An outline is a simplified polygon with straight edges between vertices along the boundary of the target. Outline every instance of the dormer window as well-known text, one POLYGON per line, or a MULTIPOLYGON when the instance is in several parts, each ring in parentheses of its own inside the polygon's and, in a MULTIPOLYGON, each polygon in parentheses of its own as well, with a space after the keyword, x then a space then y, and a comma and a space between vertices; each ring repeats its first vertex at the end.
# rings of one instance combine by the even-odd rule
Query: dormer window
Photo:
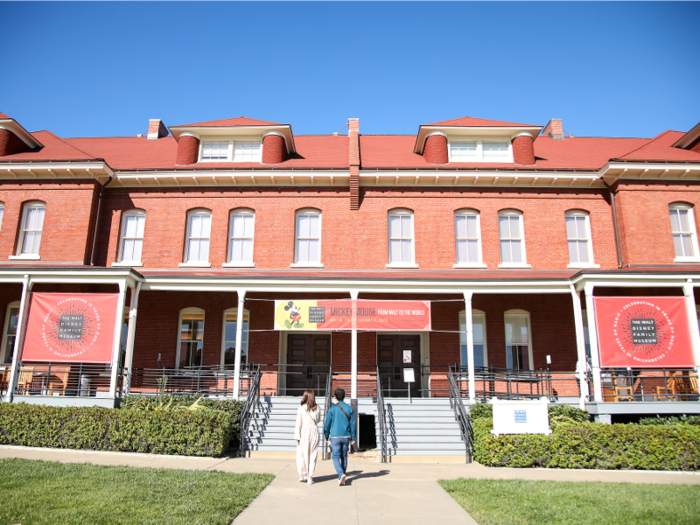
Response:
POLYGON ((513 162, 513 158, 511 144, 509 140, 503 140, 501 141, 490 139, 479 140, 466 141, 462 140, 449 140, 449 162, 501 162, 508 163, 513 162))
POLYGON ((240 141, 236 140, 220 141, 207 141, 205 140, 201 142, 200 155, 200 162, 262 162, 262 141, 240 141))

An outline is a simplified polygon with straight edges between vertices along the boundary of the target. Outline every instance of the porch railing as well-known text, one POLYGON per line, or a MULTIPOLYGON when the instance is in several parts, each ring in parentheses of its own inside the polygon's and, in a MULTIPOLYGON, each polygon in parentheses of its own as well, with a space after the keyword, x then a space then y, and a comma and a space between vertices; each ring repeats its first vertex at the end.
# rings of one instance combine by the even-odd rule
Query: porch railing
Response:
POLYGON ((379 441, 380 459, 381 463, 387 463, 387 436, 388 432, 386 422, 386 417, 382 383, 379 368, 377 368, 376 381, 377 416, 378 417, 379 437, 379 441))
POLYGON ((681 369, 660 368, 656 369, 601 369, 601 381, 603 401, 608 402, 677 402, 700 401, 700 393, 698 389, 698 373, 692 369, 681 369))
MULTIPOLYGON (((57 363, 28 363, 24 362, 19 365, 17 381, 14 395, 49 396, 92 397, 105 398, 109 397, 111 378, 111 364, 57 363)), ((7 390, 11 373, 10 366, 0 372, 0 383, 3 394, 8 394, 7 390)), ((116 396, 120 395, 122 384, 122 376, 118 373, 116 389, 116 396)))
POLYGON ((465 408, 463 403, 463 399, 458 387, 456 377, 460 373, 452 370, 448 373, 450 389, 450 402, 455 414, 455 418, 459 425, 461 437, 465 445, 466 462, 471 464, 472 450, 472 432, 471 425, 468 413, 465 408))
POLYGON ((260 383, 262 375, 261 374, 260 367, 258 367, 253 375, 252 382, 248 390, 248 394, 243 408, 241 412, 240 427, 240 445, 239 452, 241 457, 243 457, 245 453, 246 440, 249 435, 249 429, 254 413, 259 401, 260 395, 260 383))

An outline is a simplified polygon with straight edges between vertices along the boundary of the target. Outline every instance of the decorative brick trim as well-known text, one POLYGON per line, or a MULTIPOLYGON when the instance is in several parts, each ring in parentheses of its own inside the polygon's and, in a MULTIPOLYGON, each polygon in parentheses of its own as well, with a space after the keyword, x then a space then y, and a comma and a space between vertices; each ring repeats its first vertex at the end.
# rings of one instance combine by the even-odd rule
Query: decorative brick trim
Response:
POLYGON ((197 138, 190 135, 180 136, 178 143, 177 158, 176 163, 180 165, 187 165, 196 163, 198 159, 199 147, 200 142, 197 138))
POLYGON ((268 134, 263 139, 263 149, 262 164, 278 164, 283 162, 286 157, 286 146, 284 138, 282 136, 275 134, 268 134))
POLYGON ((350 166, 350 210, 359 210, 359 166, 350 166))
POLYGON ((441 134, 432 134, 426 140, 423 155, 427 162, 431 164, 447 164, 449 161, 447 145, 447 138, 441 134))
POLYGON ((534 148, 532 136, 526 134, 521 134, 513 139, 512 145, 514 162, 517 164, 526 165, 530 165, 535 164, 534 148))

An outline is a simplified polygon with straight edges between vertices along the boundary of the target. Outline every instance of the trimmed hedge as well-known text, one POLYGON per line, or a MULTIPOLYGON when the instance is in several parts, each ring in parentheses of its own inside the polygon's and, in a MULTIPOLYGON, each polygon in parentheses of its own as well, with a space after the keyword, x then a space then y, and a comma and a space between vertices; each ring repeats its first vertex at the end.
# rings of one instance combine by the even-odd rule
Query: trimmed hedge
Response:
POLYGON ((211 410, 203 411, 180 410, 147 412, 134 410, 119 410, 96 407, 56 407, 35 405, 0 403, 0 444, 40 447, 182 455, 219 457, 225 453, 229 445, 231 429, 230 416, 223 412, 211 410))
MULTIPOLYGON (((169 411, 177 408, 190 407, 198 400, 196 396, 162 394, 159 396, 153 396, 131 395, 125 397, 121 404, 121 408, 128 410, 151 411, 164 410, 167 406, 169 411)), ((214 399, 200 398, 197 404, 200 408, 215 410, 227 413, 230 418, 230 439, 229 448, 235 450, 239 447, 240 439, 240 426, 241 412, 245 404, 243 401, 239 401, 224 399, 214 399)))
POLYGON ((621 424, 612 425, 593 423, 565 423, 554 426, 552 435, 503 435, 496 437, 491 434, 494 420, 487 418, 478 418, 472 421, 474 460, 487 466, 531 468, 608 469, 693 471, 700 469, 700 428, 689 425, 676 425, 672 426, 621 424))

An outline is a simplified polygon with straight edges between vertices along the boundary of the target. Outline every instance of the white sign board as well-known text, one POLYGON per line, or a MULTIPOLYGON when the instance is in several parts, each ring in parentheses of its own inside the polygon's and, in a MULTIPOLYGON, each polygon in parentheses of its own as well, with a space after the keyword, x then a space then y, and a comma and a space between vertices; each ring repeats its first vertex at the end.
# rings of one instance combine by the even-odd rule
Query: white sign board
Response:
POLYGON ((497 436, 501 434, 552 434, 549 425, 548 406, 549 402, 548 398, 544 397, 539 399, 529 400, 501 400, 495 398, 492 402, 494 427, 491 433, 497 436))
POLYGON ((403 363, 406 364, 411 364, 412 360, 412 351, 410 350, 403 350, 403 363))
POLYGON ((412 368, 404 368, 403 371, 404 382, 409 383, 414 383, 415 381, 415 376, 414 369, 412 368))

